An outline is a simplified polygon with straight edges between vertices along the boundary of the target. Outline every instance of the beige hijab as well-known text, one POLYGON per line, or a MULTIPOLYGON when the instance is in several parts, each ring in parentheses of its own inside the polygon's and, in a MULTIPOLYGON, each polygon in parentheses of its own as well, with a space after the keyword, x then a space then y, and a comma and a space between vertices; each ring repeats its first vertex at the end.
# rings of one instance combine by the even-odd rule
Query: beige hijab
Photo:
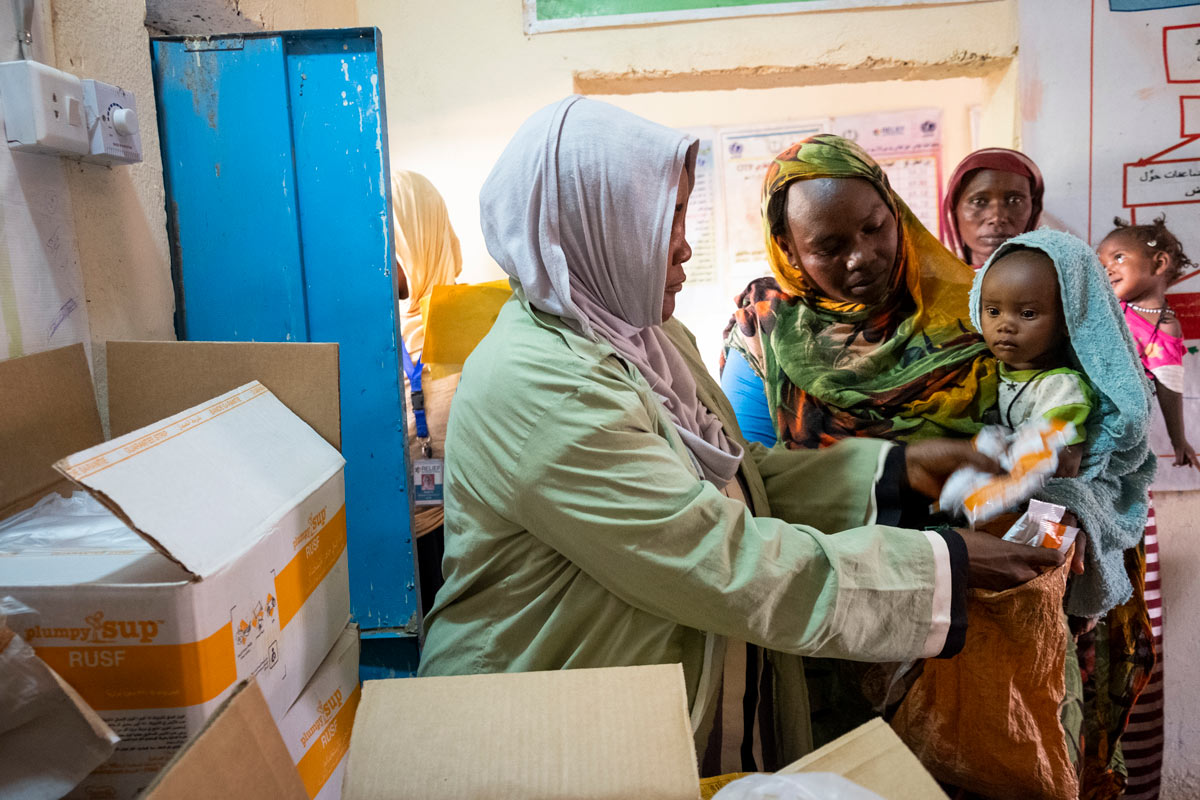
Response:
POLYGON ((420 308, 421 300, 430 295, 435 286, 453 284, 461 271, 462 261, 459 241, 450 223, 444 200, 429 180, 416 172, 396 170, 392 178, 392 208, 394 221, 397 264, 407 278, 409 293, 407 300, 400 301, 403 340, 414 360, 420 356, 425 341, 420 308))

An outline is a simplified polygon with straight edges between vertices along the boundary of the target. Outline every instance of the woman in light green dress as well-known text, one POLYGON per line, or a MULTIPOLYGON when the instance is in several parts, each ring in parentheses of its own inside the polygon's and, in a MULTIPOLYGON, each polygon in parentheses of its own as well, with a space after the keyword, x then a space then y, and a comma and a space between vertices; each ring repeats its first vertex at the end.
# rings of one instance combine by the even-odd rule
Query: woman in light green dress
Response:
POLYGON ((1011 587, 1061 556, 952 530, 925 532, 894 527, 915 488, 933 496, 950 470, 975 456, 968 446, 936 440, 907 448, 864 438, 822 451, 770 451, 745 445, 720 390, 704 373, 689 334, 670 318, 690 253, 683 224, 695 166, 695 140, 602 103, 573 96, 537 113, 520 129, 487 179, 480 199, 488 250, 512 278, 514 295, 464 367, 447 432, 445 583, 430 614, 420 674, 435 675, 681 662, 704 772, 771 767, 808 749, 807 697, 797 656, 817 655, 882 662, 951 655, 962 645, 966 585, 1011 587), (735 686, 727 679, 731 662, 745 679, 735 686), (746 693, 742 704, 724 702, 732 690, 746 693), (727 712, 735 705, 748 713, 734 721, 727 712))

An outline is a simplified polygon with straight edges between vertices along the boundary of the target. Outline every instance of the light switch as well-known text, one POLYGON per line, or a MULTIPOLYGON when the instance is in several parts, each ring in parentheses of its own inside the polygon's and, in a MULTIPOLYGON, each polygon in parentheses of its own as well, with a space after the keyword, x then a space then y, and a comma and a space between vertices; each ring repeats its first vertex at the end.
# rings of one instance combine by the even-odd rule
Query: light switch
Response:
POLYGON ((5 135, 9 148, 56 155, 81 155, 90 152, 83 102, 83 88, 81 80, 70 74, 33 61, 0 62, 0 103, 3 109, 5 135))
POLYGON ((66 96, 67 120, 69 125, 82 127, 84 124, 84 119, 82 109, 82 104, 79 99, 73 96, 66 96))

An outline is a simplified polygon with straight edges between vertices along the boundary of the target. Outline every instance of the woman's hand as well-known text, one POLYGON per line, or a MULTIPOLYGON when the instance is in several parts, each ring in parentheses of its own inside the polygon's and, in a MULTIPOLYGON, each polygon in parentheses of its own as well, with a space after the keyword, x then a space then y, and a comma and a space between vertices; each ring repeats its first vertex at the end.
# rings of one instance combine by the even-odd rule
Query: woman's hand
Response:
POLYGON ((1023 584, 1042 573, 1045 568, 1056 567, 1063 563, 1064 555, 1056 550, 1008 542, 985 533, 963 529, 957 529, 967 547, 968 563, 967 587, 1001 591, 1023 584))
POLYGON ((912 489, 931 499, 937 499, 947 478, 960 467, 971 466, 985 472, 998 473, 1004 471, 993 459, 977 451, 970 440, 941 438, 920 441, 905 445, 905 466, 907 482, 912 489))

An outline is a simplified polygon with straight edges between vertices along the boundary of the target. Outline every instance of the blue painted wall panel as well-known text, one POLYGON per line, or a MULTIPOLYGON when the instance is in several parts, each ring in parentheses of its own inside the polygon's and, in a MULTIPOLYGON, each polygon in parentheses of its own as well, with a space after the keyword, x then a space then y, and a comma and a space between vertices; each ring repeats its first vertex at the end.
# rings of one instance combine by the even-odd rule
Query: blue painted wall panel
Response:
POLYGON ((297 228, 295 176, 290 139, 290 110, 286 92, 263 90, 269 86, 284 87, 286 78, 284 51, 280 39, 249 39, 241 50, 186 50, 183 43, 155 44, 159 118, 172 123, 162 141, 164 168, 171 181, 167 205, 177 239, 175 268, 182 282, 181 336, 195 340, 298 341, 307 340, 301 254, 297 228))
POLYGON ((390 187, 378 32, 372 29, 296 32, 205 40, 203 52, 184 39, 168 38, 153 41, 154 70, 173 240, 181 339, 339 342, 343 452, 347 459, 347 514, 353 612, 362 629, 415 629, 417 608, 411 543, 405 415, 399 354, 390 217, 390 187))

